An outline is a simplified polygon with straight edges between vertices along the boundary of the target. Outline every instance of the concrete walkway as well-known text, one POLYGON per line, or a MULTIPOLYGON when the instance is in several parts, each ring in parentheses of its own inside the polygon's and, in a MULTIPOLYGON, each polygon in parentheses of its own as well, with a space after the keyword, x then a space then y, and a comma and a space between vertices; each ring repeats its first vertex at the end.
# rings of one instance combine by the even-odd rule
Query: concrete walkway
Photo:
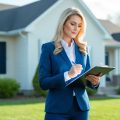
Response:
POLYGON ((108 97, 119 98, 120 98, 120 95, 107 95, 108 97))
POLYGON ((116 98, 120 98, 120 94, 119 96, 116 91, 117 88, 115 87, 109 86, 111 87, 107 87, 99 88, 98 91, 98 95, 104 95, 108 97, 116 98))

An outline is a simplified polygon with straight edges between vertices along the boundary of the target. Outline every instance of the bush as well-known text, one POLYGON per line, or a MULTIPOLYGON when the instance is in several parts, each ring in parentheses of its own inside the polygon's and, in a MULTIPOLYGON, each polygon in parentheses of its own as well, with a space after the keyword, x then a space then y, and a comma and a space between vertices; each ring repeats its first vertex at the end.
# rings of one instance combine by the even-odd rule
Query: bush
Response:
POLYGON ((40 86, 38 74, 39 74, 38 71, 38 66, 37 68, 33 79, 33 83, 34 93, 36 96, 41 96, 46 97, 47 93, 47 91, 42 90, 40 86))
POLYGON ((96 94, 97 92, 97 91, 87 87, 86 89, 89 96, 92 96, 96 94))
POLYGON ((120 87, 116 90, 118 95, 119 93, 120 95, 120 87))
POLYGON ((19 91, 20 86, 17 82, 17 81, 12 79, 6 78, 2 79, 0 79, 0 98, 10 98, 15 96, 19 91))

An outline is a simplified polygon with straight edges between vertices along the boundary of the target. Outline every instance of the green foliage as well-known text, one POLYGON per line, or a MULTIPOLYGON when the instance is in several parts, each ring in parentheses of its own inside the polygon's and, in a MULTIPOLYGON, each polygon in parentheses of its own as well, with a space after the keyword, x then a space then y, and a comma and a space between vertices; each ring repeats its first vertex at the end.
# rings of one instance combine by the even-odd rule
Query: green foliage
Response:
POLYGON ((38 66, 37 68, 33 79, 33 83, 34 93, 35 95, 40 96, 46 97, 47 93, 47 91, 42 90, 40 86, 38 74, 39 74, 38 71, 38 66))
POLYGON ((97 91, 92 89, 88 87, 86 89, 89 96, 95 95, 97 91))
POLYGON ((119 93, 120 95, 120 87, 116 90, 118 95, 119 93))
POLYGON ((16 80, 8 78, 2 78, 4 79, 0 79, 0 98, 10 98, 15 96, 19 91, 20 86, 17 82, 16 80))

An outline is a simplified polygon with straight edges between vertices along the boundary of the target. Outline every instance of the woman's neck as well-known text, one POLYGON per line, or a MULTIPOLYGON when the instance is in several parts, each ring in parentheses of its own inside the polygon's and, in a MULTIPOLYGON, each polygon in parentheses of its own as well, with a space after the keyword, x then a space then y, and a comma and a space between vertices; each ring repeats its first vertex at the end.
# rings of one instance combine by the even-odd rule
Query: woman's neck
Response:
POLYGON ((67 42, 68 46, 71 46, 72 38, 69 38, 63 37, 63 41, 64 40, 67 42))

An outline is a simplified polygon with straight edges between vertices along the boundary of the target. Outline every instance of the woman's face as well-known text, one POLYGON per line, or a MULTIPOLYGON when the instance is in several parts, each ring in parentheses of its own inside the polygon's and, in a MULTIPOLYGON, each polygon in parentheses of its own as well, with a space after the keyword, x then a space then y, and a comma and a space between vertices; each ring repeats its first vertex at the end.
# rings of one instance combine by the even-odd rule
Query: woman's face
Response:
POLYGON ((63 38, 71 39, 76 37, 82 27, 82 21, 81 17, 77 15, 74 15, 70 17, 65 23, 63 27, 63 38))

